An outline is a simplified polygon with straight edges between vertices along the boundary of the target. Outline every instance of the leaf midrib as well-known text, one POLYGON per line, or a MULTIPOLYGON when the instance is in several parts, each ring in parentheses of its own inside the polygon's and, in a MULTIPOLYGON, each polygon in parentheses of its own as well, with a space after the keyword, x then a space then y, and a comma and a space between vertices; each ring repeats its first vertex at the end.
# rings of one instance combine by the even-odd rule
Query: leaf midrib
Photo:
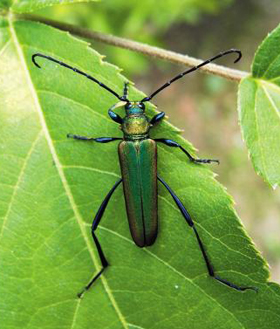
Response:
MULTIPOLYGON (((26 77, 29 89, 33 99, 35 108, 37 110, 42 128, 44 134, 54 161, 62 184, 76 219, 82 235, 87 246, 90 255, 94 265, 97 270, 99 265, 94 253, 91 242, 87 236, 84 224, 82 217, 79 212, 64 173, 63 168, 60 162, 47 127, 42 109, 37 94, 27 67, 23 52, 22 50, 13 25, 13 19, 10 15, 9 20, 9 29, 11 34, 11 38, 13 41, 21 63, 22 63, 22 67, 26 77)), ((125 319, 120 310, 109 287, 108 283, 105 276, 101 276, 101 280, 103 284, 105 290, 110 300, 112 305, 115 310, 122 325, 125 329, 129 329, 125 320, 125 319)), ((73 321, 74 323, 77 314, 80 303, 77 303, 77 307, 74 313, 73 321)), ((73 322, 71 327, 73 328, 73 322)))
POLYGON ((268 99, 280 120, 280 112, 279 112, 277 107, 275 103, 269 93, 266 87, 267 85, 267 87, 272 89, 276 89, 277 90, 275 91, 280 93, 280 89, 277 85, 269 83, 262 79, 260 84, 264 91, 268 99))
POLYGON ((256 87, 254 98, 254 109, 253 107, 255 123, 256 128, 257 142, 259 145, 260 153, 261 157, 261 161, 263 169, 263 171, 266 177, 268 177, 267 174, 266 163, 264 159, 265 159, 263 152, 263 148, 261 145, 260 134, 259 130, 259 126, 257 110, 257 96, 259 85, 258 81, 256 81, 257 89, 256 87))
POLYGON ((13 187, 13 192, 11 196, 7 210, 3 220, 3 224, 1 228, 0 229, 0 241, 1 239, 7 222, 11 212, 14 201, 16 197, 19 186, 22 181, 23 176, 29 160, 32 154, 41 135, 41 131, 34 140, 24 160, 19 173, 18 178, 15 185, 13 187))
POLYGON ((276 92, 280 92, 280 87, 277 85, 263 78, 264 79, 258 78, 259 79, 253 78, 253 82, 254 80, 257 88, 255 92, 254 105, 254 113, 256 128, 257 137, 260 150, 261 157, 261 161, 263 168, 263 170, 265 177, 269 177, 267 173, 267 164, 265 160, 266 158, 263 153, 263 148, 261 145, 259 127, 258 117, 259 117, 257 113, 257 93, 259 88, 262 89, 276 114, 279 118, 280 120, 280 113, 279 113, 277 108, 267 90, 266 87, 277 90, 276 91, 276 92))

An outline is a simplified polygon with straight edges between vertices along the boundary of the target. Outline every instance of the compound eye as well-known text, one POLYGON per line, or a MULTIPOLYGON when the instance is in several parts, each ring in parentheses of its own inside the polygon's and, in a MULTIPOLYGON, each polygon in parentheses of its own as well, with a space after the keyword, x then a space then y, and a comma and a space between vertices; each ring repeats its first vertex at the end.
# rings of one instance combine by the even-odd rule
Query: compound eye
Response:
POLYGON ((125 106, 125 109, 129 109, 133 106, 132 105, 131 103, 127 103, 125 106))
POLYGON ((138 108, 145 109, 145 107, 144 103, 140 102, 138 106, 140 107, 138 108))

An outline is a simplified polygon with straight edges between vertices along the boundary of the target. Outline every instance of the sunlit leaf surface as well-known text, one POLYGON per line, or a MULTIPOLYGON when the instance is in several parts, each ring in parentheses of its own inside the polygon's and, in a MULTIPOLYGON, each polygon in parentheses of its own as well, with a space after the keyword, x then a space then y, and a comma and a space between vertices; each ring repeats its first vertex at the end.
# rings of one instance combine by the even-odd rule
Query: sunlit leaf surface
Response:
MULTIPOLYGON (((269 270, 245 233, 232 206, 232 201, 223 188, 214 180, 211 172, 203 165, 190 164, 185 155, 176 149, 159 146, 159 173, 171 186, 185 204, 192 216, 216 271, 222 277, 240 285, 251 285, 259 288, 258 294, 253 291, 239 292, 215 281, 208 276, 205 264, 193 233, 184 220, 167 191, 159 185, 159 215, 160 223, 158 239, 152 247, 141 249, 136 247, 130 238, 121 186, 114 194, 97 232, 110 264, 105 273, 80 300, 76 295, 100 268, 98 255, 90 235, 90 224, 101 202, 120 175, 117 152, 117 143, 95 144, 66 139, 67 132, 89 136, 122 136, 118 126, 107 115, 107 109, 117 101, 115 97, 87 79, 39 57, 41 69, 36 68, 31 61, 32 54, 39 52, 53 56, 92 74, 120 94, 125 80, 116 67, 102 61, 100 56, 83 43, 65 33, 44 25, 25 21, 11 21, 1 20, 0 25, 0 187, 0 309, 1 329, 26 328, 163 329, 280 328, 280 290, 278 285, 267 282, 269 270)), ((190 150, 191 146, 179 136, 178 130, 164 121, 155 130, 154 135, 174 139, 190 150)), ((133 88, 129 99, 138 99, 143 96, 133 88)), ((148 109, 149 116, 155 113, 153 109, 148 109)))
POLYGON ((263 42, 256 53, 252 67, 252 76, 242 80, 239 89, 239 109, 240 121, 243 135, 248 147, 250 156, 252 160, 256 172, 262 176, 265 181, 275 188, 279 185, 280 181, 280 80, 280 25, 270 34, 267 37, 263 42))

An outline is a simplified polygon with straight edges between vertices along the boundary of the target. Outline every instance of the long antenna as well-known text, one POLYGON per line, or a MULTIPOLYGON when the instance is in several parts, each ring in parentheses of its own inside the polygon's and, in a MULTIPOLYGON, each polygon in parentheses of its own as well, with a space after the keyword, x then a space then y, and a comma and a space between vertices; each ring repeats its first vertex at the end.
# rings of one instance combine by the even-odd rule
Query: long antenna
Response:
POLYGON ((80 70, 65 63, 49 56, 39 53, 37 53, 32 55, 32 61, 38 68, 42 68, 41 67, 35 60, 36 57, 40 57, 45 58, 58 64, 72 70, 73 71, 82 75, 98 84, 101 87, 107 90, 108 91, 120 100, 123 101, 128 100, 126 99, 126 95, 124 96, 120 96, 114 91, 110 88, 99 81, 93 77, 81 71, 80 70))
POLYGON ((181 78, 187 74, 197 70, 198 69, 203 66, 208 64, 213 61, 226 55, 232 53, 236 53, 238 54, 238 58, 233 62, 235 63, 239 61, 241 59, 242 55, 241 51, 236 49, 232 49, 222 52, 215 56, 207 60, 196 66, 192 67, 192 68, 185 71, 174 77, 174 78, 167 82, 159 88, 149 96, 142 99, 141 102, 145 102, 149 101, 156 95, 164 89, 171 85, 172 83, 181 78))

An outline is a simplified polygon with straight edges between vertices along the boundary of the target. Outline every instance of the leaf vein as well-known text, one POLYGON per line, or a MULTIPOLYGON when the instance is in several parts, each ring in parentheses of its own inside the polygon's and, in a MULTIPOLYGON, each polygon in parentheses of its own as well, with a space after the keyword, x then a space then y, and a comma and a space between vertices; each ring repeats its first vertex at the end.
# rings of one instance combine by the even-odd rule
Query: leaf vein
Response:
POLYGON ((77 303, 74 313, 72 322, 71 329, 73 329, 76 323, 78 314, 79 306, 80 308, 81 299, 79 298, 77 302, 77 303))
MULTIPOLYGON (((219 239, 214 236, 201 225, 200 223, 196 222, 195 221, 195 225, 205 232, 207 234, 214 240, 217 241, 227 249, 231 251, 241 255, 250 259, 251 259, 250 257, 241 253, 241 252, 231 248, 226 244, 219 239)), ((170 202, 164 197, 163 196, 159 196, 159 198, 161 198, 163 200, 174 209, 179 213, 181 214, 179 209, 170 202)), ((226 236, 224 236, 220 238, 224 238, 226 236)))
POLYGON ((268 99, 276 113, 276 114, 279 118, 280 120, 280 112, 279 112, 277 107, 275 103, 271 97, 267 90, 263 85, 262 87, 268 99))
POLYGON ((144 329, 146 328, 130 323, 128 323, 129 326, 137 329, 144 329))
MULTIPOLYGON (((211 296, 208 294, 198 285, 191 279, 187 277, 182 273, 166 262, 150 251, 146 248, 142 248, 142 250, 150 255, 160 262, 162 263, 173 271, 180 276, 200 290, 202 293, 210 299, 216 304, 220 307, 225 310, 225 312, 231 315, 241 326, 241 328, 245 328, 241 322, 236 318, 236 316, 232 313, 216 300, 211 296)), ((134 244, 131 240, 125 237, 120 234, 100 225, 99 228, 104 230, 119 237, 120 238, 130 243, 130 244, 134 244)))
POLYGON ((66 96, 53 91, 45 90, 41 89, 37 89, 37 91, 42 93, 51 94, 57 96, 57 97, 65 99, 71 102, 76 105, 77 105, 81 108, 83 108, 88 111, 91 112, 105 120, 111 123, 112 123, 112 120, 110 119, 105 115, 98 113, 100 112, 95 111, 89 106, 85 104, 80 103, 72 98, 66 96))
POLYGON ((18 177, 16 184, 13 187, 14 190, 13 191, 9 205, 7 210, 6 215, 4 218, 2 227, 0 233, 0 239, 2 238, 5 226, 6 226, 8 219, 9 216, 12 209, 12 206, 14 202, 19 186, 21 182, 27 166, 29 160, 40 137, 41 136, 41 132, 40 132, 35 139, 31 145, 30 149, 27 154, 20 171, 18 177))
POLYGON ((112 172, 106 171, 91 167, 84 166, 72 165, 62 165, 62 167, 66 169, 70 168, 77 169, 87 170, 97 172, 103 174, 110 175, 115 177, 120 178, 120 176, 112 172))
POLYGON ((3 46, 0 52, 0 57, 3 53, 4 55, 4 53, 8 47, 11 42, 11 39, 9 39, 3 46))
MULTIPOLYGON (((257 137, 257 142, 259 145, 261 160, 263 167, 263 171, 266 177, 267 177, 267 172, 265 162, 264 160, 263 149, 261 146, 261 142, 260 138, 259 127, 257 111, 257 90, 255 91, 254 106, 254 110, 255 116, 254 114, 256 127, 257 137)), ((257 85, 258 87, 258 84, 257 85)))
POLYGON ((262 76, 265 77, 266 73, 268 72, 270 68, 275 62, 276 61, 277 61, 280 56, 280 54, 278 54, 269 64, 267 68, 263 74, 262 76))

